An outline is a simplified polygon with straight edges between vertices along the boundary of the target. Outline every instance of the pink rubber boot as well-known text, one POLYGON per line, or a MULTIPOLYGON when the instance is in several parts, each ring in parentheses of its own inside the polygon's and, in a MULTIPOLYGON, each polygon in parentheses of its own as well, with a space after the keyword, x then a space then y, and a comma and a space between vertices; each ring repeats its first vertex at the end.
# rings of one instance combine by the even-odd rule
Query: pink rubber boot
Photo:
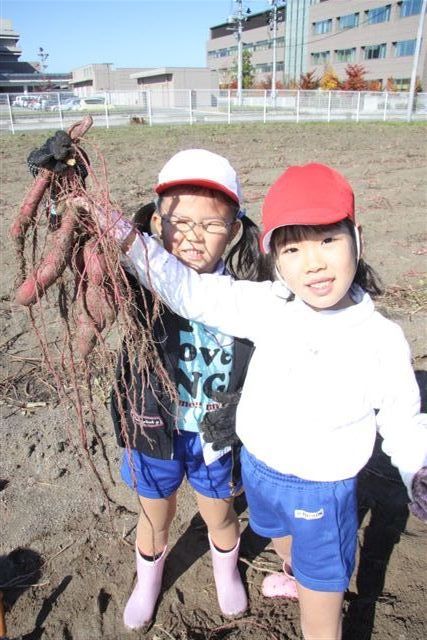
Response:
POLYGON ((211 550, 214 576, 218 600, 220 608, 223 614, 227 616, 236 616, 245 612, 248 606, 248 602, 246 594, 237 566, 240 542, 240 537, 235 547, 231 551, 225 552, 221 552, 216 549, 210 537, 208 535, 211 550))
POLYGON ((295 578, 293 575, 290 565, 285 562, 283 564, 283 572, 271 574, 264 579, 262 585, 262 592, 265 597, 282 597, 294 600, 298 600, 298 593, 295 578))
POLYGON ((139 629, 149 624, 153 617, 154 610, 160 591, 167 546, 163 551, 161 556, 154 561, 148 561, 143 558, 136 545, 136 554, 137 582, 127 603, 124 612, 123 618, 125 626, 131 629, 139 629))

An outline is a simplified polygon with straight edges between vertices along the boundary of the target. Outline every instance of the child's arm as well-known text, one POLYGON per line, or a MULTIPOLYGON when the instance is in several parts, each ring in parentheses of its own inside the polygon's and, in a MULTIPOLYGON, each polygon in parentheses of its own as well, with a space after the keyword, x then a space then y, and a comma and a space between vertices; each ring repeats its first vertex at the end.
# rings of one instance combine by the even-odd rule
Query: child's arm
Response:
POLYGON ((269 296, 271 283, 258 283, 246 281, 234 281, 231 277, 197 273, 192 269, 184 265, 172 255, 167 252, 156 240, 144 234, 133 233, 124 242, 122 246, 131 262, 139 280, 148 288, 155 291, 174 312, 188 319, 194 320, 215 328, 228 335, 254 340, 260 327, 265 325, 266 311, 265 304, 269 296))
POLYGON ((412 500, 412 487, 415 474, 427 464, 427 415, 420 413, 420 393, 411 364, 411 358, 409 346, 401 330, 397 325, 390 323, 388 327, 390 331, 384 332, 377 383, 379 394, 376 405, 380 408, 377 417, 377 425, 384 440, 381 448, 391 457, 392 463, 398 468, 412 500))

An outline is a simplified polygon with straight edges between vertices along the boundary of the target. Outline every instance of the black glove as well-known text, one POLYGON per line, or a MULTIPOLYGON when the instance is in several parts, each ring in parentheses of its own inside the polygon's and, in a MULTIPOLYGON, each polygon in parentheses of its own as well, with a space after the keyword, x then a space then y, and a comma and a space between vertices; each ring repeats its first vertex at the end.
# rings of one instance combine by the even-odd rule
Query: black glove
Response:
POLYGON ((200 425, 200 429, 204 438, 205 442, 212 443, 212 449, 217 451, 229 446, 240 443, 240 441, 235 431, 236 415, 237 406, 240 399, 240 392, 229 393, 223 392, 214 392, 212 396, 213 400, 222 404, 217 410, 206 413, 200 425))
POLYGON ((411 512, 418 518, 424 522, 427 522, 427 467, 422 467, 414 476, 412 483, 412 494, 413 500, 409 505, 411 512))
POLYGON ((73 156, 72 141, 69 135, 64 131, 57 131, 53 137, 47 139, 45 143, 38 149, 33 150, 29 155, 27 161, 31 173, 35 177, 41 168, 45 168, 59 174, 64 173, 69 166, 66 162, 73 156))

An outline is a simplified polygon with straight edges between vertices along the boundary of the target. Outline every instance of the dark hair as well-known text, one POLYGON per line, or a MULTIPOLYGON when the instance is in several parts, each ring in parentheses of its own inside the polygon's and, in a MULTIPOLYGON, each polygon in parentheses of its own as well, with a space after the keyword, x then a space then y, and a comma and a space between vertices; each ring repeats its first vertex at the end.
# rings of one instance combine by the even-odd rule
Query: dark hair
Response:
POLYGON ((259 227, 245 214, 240 219, 242 227, 240 238, 231 248, 225 258, 225 264, 229 272, 237 279, 243 279, 255 281, 260 281, 270 279, 269 260, 261 254, 259 243, 259 227))
MULTIPOLYGON (((275 263, 279 250, 284 244, 302 241, 311 235, 342 228, 348 230, 353 240, 355 251, 357 247, 355 233, 355 227, 352 221, 347 218, 334 224, 322 225, 295 225, 279 227, 273 231, 270 242, 272 259, 275 263)), ((383 285, 379 276, 373 268, 360 257, 357 267, 353 282, 358 285, 373 297, 380 296, 383 292, 383 285)))
MULTIPOLYGON (((259 236, 259 228, 248 216, 244 215, 240 219, 242 226, 241 234, 239 239, 231 248, 225 257, 224 262, 229 272, 237 279, 245 279, 255 281, 259 281, 271 279, 270 258, 262 255, 260 251, 258 240, 259 236)), ((134 216, 133 221, 139 230, 146 233, 151 234, 151 230, 150 225, 152 216, 158 207, 154 202, 152 202, 141 207, 134 216)), ((237 216, 239 210, 235 202, 220 192, 215 191, 214 193, 223 195, 226 200, 232 205, 233 215, 237 216)))

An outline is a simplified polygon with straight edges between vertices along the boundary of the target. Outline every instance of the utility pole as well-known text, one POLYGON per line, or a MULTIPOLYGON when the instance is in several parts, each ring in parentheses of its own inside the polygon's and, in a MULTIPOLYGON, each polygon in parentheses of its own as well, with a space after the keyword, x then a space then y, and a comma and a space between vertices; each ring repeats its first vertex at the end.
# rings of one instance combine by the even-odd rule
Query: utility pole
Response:
POLYGON ((241 106, 242 102, 242 91, 243 59, 243 42, 242 44, 243 22, 247 19, 243 13, 243 0, 235 0, 237 7, 236 13, 232 16, 229 17, 228 22, 233 25, 232 29, 235 31, 235 35, 237 39, 237 91, 238 105, 241 106))
POLYGON ((49 52, 48 54, 42 47, 39 47, 39 51, 38 51, 37 55, 40 59, 40 73, 44 73, 47 68, 47 60, 49 56, 49 52))
POLYGON ((237 0, 238 7, 237 20, 237 32, 238 54, 238 62, 237 83, 238 103, 241 107, 242 99, 242 62, 243 45, 242 41, 243 23, 242 0, 237 0))
POLYGON ((416 86, 416 82, 417 70, 421 46, 422 39, 423 25, 426 13, 427 0, 423 0, 423 3, 421 9, 418 27, 416 43, 414 54, 411 78, 408 100, 407 120, 409 123, 412 119, 416 86))
POLYGON ((271 95, 274 100, 276 93, 276 78, 277 56, 277 43, 276 45, 277 37, 277 0, 268 0, 272 6, 272 26, 273 48, 272 70, 271 87, 271 95))
POLYGON ((40 59, 40 72, 42 76, 46 82, 47 83, 46 88, 48 88, 47 78, 46 77, 45 73, 48 66, 47 61, 49 54, 41 47, 40 46, 37 55, 40 59))

